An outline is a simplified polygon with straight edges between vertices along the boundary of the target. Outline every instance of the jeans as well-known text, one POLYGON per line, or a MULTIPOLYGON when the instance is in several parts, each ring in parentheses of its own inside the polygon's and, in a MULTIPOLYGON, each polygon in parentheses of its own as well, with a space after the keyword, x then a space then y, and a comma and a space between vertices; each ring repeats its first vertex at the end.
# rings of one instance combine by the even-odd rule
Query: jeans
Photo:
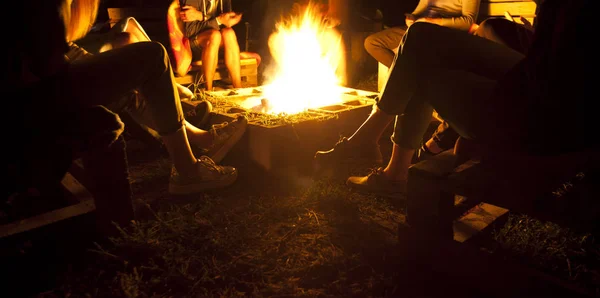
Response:
MULTIPOLYGON (((427 23, 414 23, 405 35, 401 48, 392 65, 387 83, 377 104, 379 109, 390 115, 398 115, 392 139, 395 144, 407 149, 417 149, 430 122, 433 108, 462 136, 474 139, 494 135, 487 140, 494 142, 513 137, 515 129, 498 128, 499 124, 508 117, 524 115, 508 115, 510 102, 504 102, 498 97, 490 99, 497 81, 522 59, 524 55, 507 47, 491 41, 471 35, 465 32, 427 23)), ((517 122, 527 120, 520 116, 517 122)))

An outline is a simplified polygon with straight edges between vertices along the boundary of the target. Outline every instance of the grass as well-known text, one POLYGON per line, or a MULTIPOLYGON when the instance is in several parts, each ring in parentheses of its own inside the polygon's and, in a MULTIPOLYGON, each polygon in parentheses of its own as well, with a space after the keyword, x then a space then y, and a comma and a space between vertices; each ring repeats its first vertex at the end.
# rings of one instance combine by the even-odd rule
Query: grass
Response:
MULTIPOLYGON (((224 190, 194 196, 172 197, 165 192, 171 163, 163 154, 141 159, 139 151, 131 153, 131 176, 138 218, 128 227, 121 227, 120 234, 109 241, 90 246, 83 255, 67 260, 68 266, 54 273, 56 281, 35 297, 398 297, 420 292, 419 280, 439 294, 447 290, 439 280, 420 279, 413 269, 400 267, 395 259, 399 245, 409 247, 411 243, 399 243, 396 234, 397 223, 404 222, 404 201, 360 194, 350 191, 341 180, 298 176, 290 180, 278 180, 252 168, 240 167, 241 175, 237 184, 224 190)), ((504 225, 481 236, 487 240, 486 249, 492 253, 509 255, 523 263, 579 285, 593 295, 600 296, 600 251, 597 240, 591 234, 578 234, 553 223, 540 221, 523 214, 510 214, 504 225)), ((596 180, 580 177, 555 192, 555 196, 597 196, 596 180)))
MULTIPOLYGON (((397 287, 397 272, 390 260, 394 253, 396 238, 396 224, 404 221, 404 209, 401 202, 351 192, 339 180, 322 179, 306 181, 303 186, 291 187, 289 191, 269 190, 258 192, 240 190, 246 186, 238 185, 225 193, 207 194, 186 198, 144 198, 142 189, 136 188, 140 218, 108 243, 91 248, 86 255, 84 267, 62 274, 58 288, 39 297, 332 297, 393 297, 403 295, 404 289, 397 287)), ((592 293, 598 290, 598 242, 589 235, 579 235, 552 223, 542 222, 525 215, 512 214, 504 226, 486 236, 493 240, 495 253, 502 251, 520 258, 524 264, 535 266, 560 278, 580 284, 592 293)))

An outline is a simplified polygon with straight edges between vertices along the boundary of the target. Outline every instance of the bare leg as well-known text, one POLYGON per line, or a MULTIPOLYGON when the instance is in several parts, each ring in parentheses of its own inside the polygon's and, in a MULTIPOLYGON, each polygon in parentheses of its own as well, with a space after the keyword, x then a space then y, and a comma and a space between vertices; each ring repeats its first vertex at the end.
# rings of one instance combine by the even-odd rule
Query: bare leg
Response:
POLYGON ((389 180, 396 181, 406 181, 408 177, 408 169, 411 164, 412 158, 415 150, 403 148, 396 144, 393 145, 392 154, 390 160, 387 166, 383 171, 383 173, 389 180))
POLYGON ((204 78, 206 83, 206 89, 210 91, 213 89, 213 85, 214 77, 216 70, 218 62, 218 53, 221 42, 222 37, 220 31, 211 29, 202 32, 194 37, 196 41, 200 46, 203 50, 202 55, 202 61, 204 78))
POLYGON ((234 88, 241 88, 242 86, 241 80, 240 59, 240 50, 239 46, 235 32, 232 28, 225 28, 221 30, 222 40, 222 44, 224 48, 224 56, 225 64, 229 72, 232 82, 234 88))
POLYGON ((353 143, 366 144, 378 144, 379 141, 383 133, 387 127, 394 119, 395 116, 389 115, 382 111, 375 105, 374 105, 371 113, 367 119, 348 140, 353 143))
POLYGON ((186 133, 190 144, 191 144, 201 148, 209 148, 213 143, 214 139, 212 134, 205 130, 198 128, 186 121, 185 122, 186 133))
POLYGON ((186 176, 194 176, 198 171, 196 163, 196 159, 189 144, 185 128, 182 128, 173 133, 161 137, 177 171, 186 176))

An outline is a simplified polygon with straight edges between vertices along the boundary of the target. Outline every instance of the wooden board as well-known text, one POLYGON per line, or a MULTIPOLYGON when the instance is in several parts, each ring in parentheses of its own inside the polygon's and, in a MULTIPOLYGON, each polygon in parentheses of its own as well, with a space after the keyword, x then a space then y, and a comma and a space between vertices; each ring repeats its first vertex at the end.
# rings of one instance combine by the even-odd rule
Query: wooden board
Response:
POLYGON ((508 214, 508 209, 485 203, 480 203, 453 223, 454 240, 463 243, 484 230, 494 222, 500 218, 508 214))
POLYGON ((511 15, 516 16, 523 16, 530 17, 535 16, 537 6, 535 2, 531 1, 521 1, 517 2, 482 2, 480 5, 479 16, 502 16, 508 11, 511 15))
POLYGON ((69 173, 67 173, 63 179, 62 182, 63 187, 80 200, 79 203, 47 212, 39 215, 27 218, 0 226, 0 238, 6 237, 29 231, 49 225, 64 220, 92 212, 95 210, 95 206, 92 195, 89 192, 78 180, 69 173))
MULTIPOLYGON (((257 61, 253 58, 248 59, 240 59, 240 68, 241 76, 243 87, 254 87, 258 86, 258 72, 257 61)), ((198 81, 200 75, 202 71, 202 61, 195 61, 192 65, 192 69, 187 75, 180 77, 175 78, 176 82, 182 85, 188 85, 193 84, 198 81)), ((215 76, 214 80, 222 80, 228 78, 228 73, 226 68, 223 62, 219 61, 218 67, 215 76)))

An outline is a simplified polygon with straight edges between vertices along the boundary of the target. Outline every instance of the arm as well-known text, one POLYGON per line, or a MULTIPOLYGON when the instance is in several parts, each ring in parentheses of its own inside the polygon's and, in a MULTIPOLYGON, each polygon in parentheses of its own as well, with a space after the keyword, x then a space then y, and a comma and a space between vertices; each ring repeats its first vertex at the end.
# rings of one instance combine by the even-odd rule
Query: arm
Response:
POLYGON ((467 31, 469 30, 472 24, 474 24, 477 19, 479 10, 480 0, 463 0, 462 9, 462 15, 458 17, 446 18, 442 18, 438 20, 440 20, 439 25, 451 28, 467 31))
MULTIPOLYGON (((218 30, 219 28, 219 24, 216 19, 216 17, 209 18, 209 17, 195 7, 191 5, 187 5, 179 9, 179 13, 181 20, 185 23, 192 23, 196 27, 203 29, 208 28, 218 30)), ((177 0, 173 2, 178 2, 177 0)))
POLYGON ((411 14, 417 16, 417 17, 424 14, 426 11, 428 7, 428 1, 426 0, 420 0, 416 7, 411 14))
POLYGON ((178 0, 174 0, 169 7, 167 17, 167 22, 170 44, 173 56, 173 67, 176 73, 180 76, 184 76, 190 70, 192 59, 192 54, 189 39, 184 34, 184 25, 179 15, 180 6, 178 0))

